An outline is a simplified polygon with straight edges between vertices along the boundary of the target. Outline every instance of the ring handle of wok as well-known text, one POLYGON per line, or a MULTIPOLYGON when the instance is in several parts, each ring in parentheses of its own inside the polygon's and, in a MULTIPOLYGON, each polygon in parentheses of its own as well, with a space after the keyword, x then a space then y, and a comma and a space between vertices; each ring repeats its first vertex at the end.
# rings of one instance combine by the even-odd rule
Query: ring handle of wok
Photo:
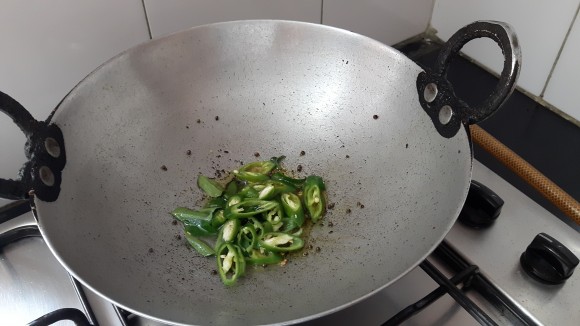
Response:
POLYGON ((492 21, 477 21, 462 28, 458 31, 444 44, 438 57, 435 67, 432 71, 420 73, 417 79, 417 85, 420 103, 423 108, 429 115, 439 133, 446 138, 451 138, 457 133, 461 125, 475 124, 486 119, 502 106, 515 88, 521 65, 521 52, 516 34, 510 25, 502 22, 492 21), (504 58, 504 65, 497 85, 490 95, 482 102, 471 107, 455 95, 453 88, 447 79, 447 72, 451 61, 465 44, 474 39, 483 37, 490 38, 498 44, 502 51, 504 58))
POLYGON ((54 124, 35 120, 31 114, 18 102, 7 94, 0 92, 0 111, 9 116, 25 135, 27 139, 25 147, 25 153, 28 160, 20 171, 19 176, 16 180, 0 178, 0 198, 15 200, 28 198, 31 193, 45 201, 56 201, 60 192, 61 174, 66 162, 66 158, 63 135, 59 127, 54 124))

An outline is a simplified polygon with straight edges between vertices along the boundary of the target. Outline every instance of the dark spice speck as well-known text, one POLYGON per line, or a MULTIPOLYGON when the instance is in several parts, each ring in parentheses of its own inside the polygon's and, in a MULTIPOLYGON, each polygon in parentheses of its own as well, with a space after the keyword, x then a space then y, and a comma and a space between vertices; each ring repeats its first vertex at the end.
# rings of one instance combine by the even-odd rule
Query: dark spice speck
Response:
POLYGON ((187 150, 186 153, 187 155, 191 155, 192 154, 191 150, 187 150))
POLYGON ((181 240, 182 238, 180 234, 178 234, 174 237, 178 240, 181 240))
POLYGON ((351 209, 349 208, 347 208, 346 211, 347 214, 350 214, 351 213, 351 209))
POLYGON ((409 148, 409 144, 408 143, 404 146, 407 148, 409 148))
POLYGON ((164 165, 162 165, 161 168, 163 171, 167 171, 168 170, 166 166, 164 165))
POLYGON ((255 157, 259 157, 260 155, 260 153, 259 152, 255 152, 254 155, 255 157))
POLYGON ((349 158, 351 157, 348 155, 346 155, 347 160, 349 158))
POLYGON ((200 121, 202 120, 198 119, 196 121, 198 124, 202 122, 200 121))
POLYGON ((175 220, 172 220, 171 224, 172 222, 172 225, 177 225, 178 224, 177 220, 173 219, 175 220))
POLYGON ((218 121, 219 120, 219 116, 215 116, 215 120, 218 121))
POLYGON ((329 208, 329 210, 334 208, 335 207, 335 203, 329 203, 327 207, 328 210, 329 208))
POLYGON ((154 252, 153 248, 149 248, 148 251, 149 253, 153 253, 154 252))
POLYGON ((300 153, 300 156, 304 156, 306 154, 304 150, 303 149, 300 153))
POLYGON ((212 275, 217 275, 218 271, 217 273, 217 270, 213 269, 211 272, 212 275))
POLYGON ((380 117, 379 116, 375 114, 374 116, 373 114, 373 119, 376 120, 380 117))
POLYGON ((315 251, 318 252, 322 251, 321 250, 321 248, 320 247, 316 247, 315 251))
POLYGON ((297 168, 297 172, 301 172, 303 168, 302 165, 298 165, 297 168))

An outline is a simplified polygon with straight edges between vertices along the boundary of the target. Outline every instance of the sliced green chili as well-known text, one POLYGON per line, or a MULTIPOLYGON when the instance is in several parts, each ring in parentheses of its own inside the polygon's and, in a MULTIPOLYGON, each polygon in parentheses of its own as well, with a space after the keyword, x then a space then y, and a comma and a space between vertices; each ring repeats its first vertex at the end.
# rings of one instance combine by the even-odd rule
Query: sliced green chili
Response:
POLYGON ((238 246, 246 252, 250 252, 254 248, 257 246, 258 238, 255 228, 251 223, 247 225, 243 226, 240 230, 237 235, 237 242, 238 246))
MULTIPOLYGON (((302 204, 300 198, 296 195, 292 193, 285 193, 281 195, 281 200, 282 206, 286 215, 293 223, 294 227, 301 227, 303 224, 305 219, 302 204)), ((289 229, 291 230, 295 228, 289 229)))
POLYGON ((270 223, 265 224, 260 222, 259 220, 254 217, 250 217, 248 223, 251 223, 254 227, 255 230, 258 237, 262 236, 264 233, 271 232, 272 228, 270 223))
POLYGON ((219 197, 215 197, 210 199, 208 203, 207 203, 205 207, 207 208, 211 208, 215 207, 224 209, 226 205, 226 201, 225 197, 221 196, 219 197))
POLYGON ((233 171, 234 175, 239 179, 244 181, 255 182, 259 182, 264 181, 269 179, 268 174, 276 167, 276 163, 269 161, 259 161, 250 163, 243 166, 239 169, 233 171))
POLYGON ((314 222, 320 220, 325 210, 325 185, 321 177, 315 176, 299 179, 292 178, 282 173, 281 162, 285 156, 271 158, 269 161, 254 162, 244 165, 238 170, 233 171, 235 178, 227 183, 225 187, 216 181, 202 175, 198 176, 197 184, 210 198, 204 208, 197 210, 181 207, 176 208, 171 214, 184 225, 186 241, 203 256, 216 255, 219 273, 223 283, 228 286, 234 284, 238 278, 245 274, 246 263, 257 265, 275 264, 284 261, 287 252, 299 250, 304 247, 304 240, 300 239, 306 215, 314 222), (216 236, 213 247, 198 237, 207 236, 216 236))
POLYGON ((304 245, 304 242, 300 237, 281 232, 271 232, 263 235, 259 240, 259 245, 264 248, 271 251, 276 252, 286 252, 293 251, 301 249, 304 245))
POLYGON ((237 204, 227 207, 224 212, 225 216, 227 219, 248 217, 256 215, 273 209, 278 207, 280 205, 275 201, 269 201, 254 199, 247 199, 237 204))
POLYGON ((303 201, 311 219, 315 223, 321 218, 324 213, 326 206, 325 199, 323 193, 325 186, 321 178, 317 176, 310 176, 306 178, 304 186, 303 201))
POLYGON ((217 197, 221 196, 224 191, 224 187, 215 180, 209 178, 203 175, 199 175, 197 179, 197 183, 198 187, 202 189, 208 196, 213 197, 217 197))
POLYGON ((211 222, 214 212, 217 208, 216 207, 210 208, 206 208, 196 211, 183 207, 177 207, 171 214, 177 219, 183 223, 185 230, 194 236, 205 236, 214 235, 217 233, 217 229, 211 222))
POLYGON ((236 181, 235 180, 231 180, 226 186, 224 195, 228 197, 230 197, 236 195, 238 191, 238 185, 236 181))
POLYGON ((241 249, 236 245, 231 243, 223 243, 216 252, 217 261, 219 274, 221 279, 224 284, 228 286, 233 285, 240 276, 244 274, 245 270, 245 259, 241 253, 241 249))
POLYGON ((283 182, 286 184, 291 185, 298 189, 302 188, 303 185, 305 181, 305 179, 295 179, 287 176, 280 172, 275 172, 277 173, 272 174, 271 179, 277 181, 283 182))
POLYGON ((200 239, 192 235, 188 232, 185 232, 185 237, 188 242, 196 251, 202 255, 207 257, 215 254, 215 252, 210 246, 200 239))
POLYGON ((245 186, 245 188, 244 186, 238 194, 239 197, 244 198, 258 198, 259 196, 259 192, 253 187, 249 185, 245 186))
POLYGON ((249 254, 249 256, 245 258, 248 263, 256 265, 262 265, 275 264, 280 262, 284 259, 279 253, 270 251, 264 250, 264 252, 258 249, 252 249, 249 254))
POLYGON ((226 218, 225 218, 223 209, 217 209, 213 214, 210 222, 213 227, 217 229, 218 228, 226 222, 226 218))

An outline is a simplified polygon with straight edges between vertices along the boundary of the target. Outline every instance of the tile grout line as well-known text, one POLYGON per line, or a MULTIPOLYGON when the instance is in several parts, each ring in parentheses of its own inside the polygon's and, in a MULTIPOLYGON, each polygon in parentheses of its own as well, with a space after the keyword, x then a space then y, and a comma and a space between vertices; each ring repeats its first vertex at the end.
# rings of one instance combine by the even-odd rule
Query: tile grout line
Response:
POLYGON ((320 21, 321 26, 323 23, 323 14, 324 4, 324 0, 321 0, 321 6, 320 21))
POLYGON ((556 65, 557 65, 562 53, 565 46, 567 42, 572 29, 577 19, 579 11, 580 11, 580 3, 579 3, 572 20, 570 25, 565 35, 564 39, 555 59, 542 90, 539 95, 540 98, 543 98, 545 94, 548 85, 553 75, 556 65))
POLYGON ((142 5, 145 17, 147 27, 149 38, 150 39, 152 39, 152 34, 149 20, 147 11, 146 9, 145 0, 142 0, 142 5))

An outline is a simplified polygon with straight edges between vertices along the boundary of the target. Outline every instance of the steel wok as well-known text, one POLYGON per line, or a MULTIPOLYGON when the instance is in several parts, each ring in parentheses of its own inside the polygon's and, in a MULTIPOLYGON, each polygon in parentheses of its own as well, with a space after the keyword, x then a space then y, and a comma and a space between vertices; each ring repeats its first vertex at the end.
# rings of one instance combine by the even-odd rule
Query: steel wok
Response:
POLYGON ((514 89, 521 59, 515 36, 508 25, 496 22, 477 22, 462 29, 445 44, 436 68, 428 73, 394 49, 361 35, 321 25, 282 21, 239 21, 198 27, 142 44, 113 58, 80 82, 62 101, 46 121, 37 122, 16 101, 1 93, 0 110, 11 116, 28 137, 26 152, 29 159, 17 180, 0 180, 0 190, 4 198, 29 198, 42 233, 52 252, 72 275, 105 298, 130 311, 163 322, 178 324, 261 324, 301 322, 334 312, 361 300, 394 282, 421 262, 444 237, 458 216, 471 181, 472 155, 467 127, 493 113, 514 89), (199 256, 175 236, 182 231, 167 213, 177 206, 198 206, 202 194, 194 187, 197 174, 213 175, 216 170, 230 170, 254 159, 255 151, 263 157, 286 155, 285 165, 291 169, 301 164, 305 174, 320 174, 327 182, 329 202, 334 203, 323 224, 314 226, 306 243, 321 251, 306 249, 309 255, 294 255, 288 265, 252 269, 236 286, 227 288, 211 272, 216 261, 199 256), (506 61, 498 86, 485 102, 471 108, 456 97, 445 77, 449 61, 467 41, 479 37, 490 37, 501 46, 506 61))

